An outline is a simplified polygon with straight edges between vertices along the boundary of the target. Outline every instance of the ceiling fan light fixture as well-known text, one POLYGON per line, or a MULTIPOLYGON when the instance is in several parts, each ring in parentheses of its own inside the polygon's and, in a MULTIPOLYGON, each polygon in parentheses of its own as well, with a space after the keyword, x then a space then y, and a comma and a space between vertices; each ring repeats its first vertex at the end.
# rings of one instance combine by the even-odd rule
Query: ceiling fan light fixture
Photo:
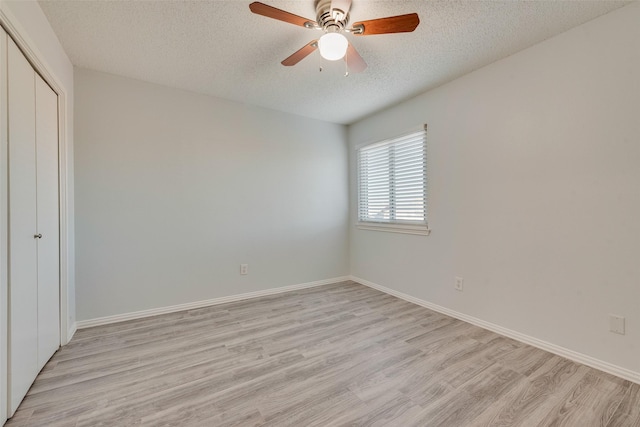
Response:
POLYGON ((348 42, 346 38, 342 33, 332 32, 323 35, 318 41, 318 48, 322 57, 328 60, 333 61, 342 59, 346 54, 348 46, 348 42))

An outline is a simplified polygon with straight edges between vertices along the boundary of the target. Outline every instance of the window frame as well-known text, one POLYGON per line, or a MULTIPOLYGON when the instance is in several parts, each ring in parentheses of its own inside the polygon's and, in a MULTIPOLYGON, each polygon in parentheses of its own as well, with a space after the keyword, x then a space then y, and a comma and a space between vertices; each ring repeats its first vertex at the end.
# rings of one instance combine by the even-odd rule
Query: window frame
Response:
POLYGON ((397 136, 383 140, 362 144, 356 147, 357 209, 357 220, 356 225, 358 229, 367 230, 391 232, 407 234, 429 235, 431 231, 428 224, 427 209, 428 198, 427 177, 428 172, 427 161, 427 126, 426 124, 418 129, 403 133, 397 136), (395 146, 411 135, 422 133, 424 156, 423 190, 424 198, 424 220, 417 221, 392 219, 377 221, 369 219, 362 219, 362 188, 363 184, 362 179, 363 174, 361 170, 361 151, 367 147, 380 146, 387 146, 391 147, 390 153, 389 178, 389 202, 391 211, 390 216, 394 217, 396 212, 395 204, 392 200, 396 198, 395 187, 395 180, 397 177, 396 164, 396 160, 393 154, 395 146))

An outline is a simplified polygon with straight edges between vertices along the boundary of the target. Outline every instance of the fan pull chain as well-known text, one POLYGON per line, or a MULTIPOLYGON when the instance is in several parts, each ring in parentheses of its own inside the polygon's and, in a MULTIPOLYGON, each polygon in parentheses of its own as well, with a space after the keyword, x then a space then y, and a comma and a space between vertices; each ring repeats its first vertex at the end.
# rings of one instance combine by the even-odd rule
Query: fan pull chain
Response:
POLYGON ((344 77, 348 77, 349 76, 348 59, 348 49, 347 52, 346 51, 344 59, 345 65, 345 73, 344 77))

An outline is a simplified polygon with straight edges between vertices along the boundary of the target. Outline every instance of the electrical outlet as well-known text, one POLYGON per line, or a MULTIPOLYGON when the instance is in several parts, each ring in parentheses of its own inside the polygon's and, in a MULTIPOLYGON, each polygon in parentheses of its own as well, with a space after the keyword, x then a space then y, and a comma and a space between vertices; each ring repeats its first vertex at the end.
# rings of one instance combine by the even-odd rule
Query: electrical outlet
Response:
POLYGON ((247 275, 248 273, 248 264, 241 264, 240 267, 240 274, 243 275, 247 275))
POLYGON ((464 279, 460 277, 455 277, 455 279, 454 288, 459 291, 463 291, 463 289, 464 279))
POLYGON ((610 314, 609 313, 610 332, 611 332, 623 335, 625 334, 625 317, 616 315, 610 314))

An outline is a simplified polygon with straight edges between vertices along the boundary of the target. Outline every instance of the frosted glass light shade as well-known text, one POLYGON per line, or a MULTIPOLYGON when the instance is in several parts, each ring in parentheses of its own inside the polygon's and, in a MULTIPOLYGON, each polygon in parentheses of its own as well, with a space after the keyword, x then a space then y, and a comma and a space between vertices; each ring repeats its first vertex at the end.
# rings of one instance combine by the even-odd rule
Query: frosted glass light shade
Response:
POLYGON ((318 46, 321 56, 326 59, 333 61, 341 59, 345 56, 348 46, 348 42, 345 36, 339 33, 326 33, 318 41, 318 46))

